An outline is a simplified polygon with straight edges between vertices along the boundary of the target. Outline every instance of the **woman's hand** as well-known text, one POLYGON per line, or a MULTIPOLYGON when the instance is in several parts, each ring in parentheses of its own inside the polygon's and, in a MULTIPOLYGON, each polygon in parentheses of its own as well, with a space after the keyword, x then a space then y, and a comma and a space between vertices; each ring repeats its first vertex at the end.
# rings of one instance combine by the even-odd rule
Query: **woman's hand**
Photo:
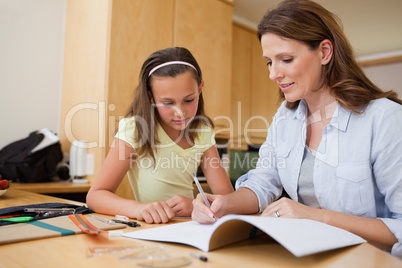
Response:
POLYGON ((320 221, 319 216, 320 216, 319 209, 309 207, 298 202, 287 198, 282 198, 272 203, 266 207, 262 214, 262 216, 289 218, 308 219, 320 221))
POLYGON ((223 211, 223 207, 225 203, 226 197, 222 195, 214 195, 206 193, 206 196, 212 208, 208 208, 200 194, 197 195, 196 199, 194 199, 193 204, 192 220, 196 221, 202 224, 209 224, 213 223, 216 219, 221 217, 224 215, 223 211))
POLYGON ((171 219, 175 217, 175 213, 173 211, 168 205, 166 202, 160 201, 159 202, 155 202, 139 204, 136 208, 135 216, 137 220, 142 220, 148 223, 166 223, 171 219))
POLYGON ((193 210, 193 199, 188 198, 178 194, 177 194, 167 200, 166 202, 175 214, 176 216, 181 217, 190 217, 193 210))

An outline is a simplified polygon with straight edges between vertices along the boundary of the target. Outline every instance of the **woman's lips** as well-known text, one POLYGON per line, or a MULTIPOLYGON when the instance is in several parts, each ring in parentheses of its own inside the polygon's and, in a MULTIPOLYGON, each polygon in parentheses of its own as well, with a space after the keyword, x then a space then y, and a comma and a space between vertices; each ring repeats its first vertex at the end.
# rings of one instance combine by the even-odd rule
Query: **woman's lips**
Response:
POLYGON ((281 91, 284 92, 288 91, 294 84, 295 83, 288 83, 286 84, 279 84, 281 91))

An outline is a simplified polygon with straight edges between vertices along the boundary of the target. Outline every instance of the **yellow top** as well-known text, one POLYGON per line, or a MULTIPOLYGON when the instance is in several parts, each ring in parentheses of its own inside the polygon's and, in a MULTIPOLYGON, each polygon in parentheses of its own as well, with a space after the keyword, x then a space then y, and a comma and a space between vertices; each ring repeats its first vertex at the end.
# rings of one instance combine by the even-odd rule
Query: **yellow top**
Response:
MULTIPOLYGON (((194 198, 192 173, 196 173, 198 167, 202 156, 205 151, 215 144, 214 132, 211 127, 203 125, 198 131, 198 137, 194 142, 194 146, 190 148, 184 149, 179 146, 170 138, 159 124, 157 124, 157 134, 160 143, 153 146, 154 149, 155 163, 150 156, 142 156, 137 159, 132 161, 130 169, 127 174, 136 200, 142 202, 165 201, 174 195, 179 194, 189 198, 194 198)), ((118 132, 115 137, 128 143, 135 149, 139 147, 139 142, 135 129, 136 125, 133 117, 120 119, 118 132)))

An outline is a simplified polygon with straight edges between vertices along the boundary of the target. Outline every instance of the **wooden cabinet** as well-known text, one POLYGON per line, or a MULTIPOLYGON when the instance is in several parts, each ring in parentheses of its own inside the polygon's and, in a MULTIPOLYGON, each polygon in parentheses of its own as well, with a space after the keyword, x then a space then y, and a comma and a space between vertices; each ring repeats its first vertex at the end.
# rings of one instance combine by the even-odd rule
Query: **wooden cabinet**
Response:
POLYGON ((207 115, 214 121, 217 137, 224 137, 228 138, 230 122, 230 115, 231 111, 230 106, 231 87, 232 45, 232 12, 233 2, 214 0, 176 0, 174 38, 174 45, 187 47, 191 51, 198 62, 203 73, 204 85, 203 94, 205 101, 205 107, 207 115))
MULTIPOLYGON (((73 140, 84 140, 88 142, 88 153, 93 153, 95 161, 95 173, 99 170, 107 153, 113 139, 119 119, 124 116, 133 96, 133 91, 138 83, 140 68, 145 59, 156 50, 173 46, 187 47, 193 54, 199 63, 202 70, 205 83, 203 94, 205 99, 207 114, 215 121, 217 126, 223 128, 229 125, 228 120, 219 123, 220 117, 230 117, 232 25, 232 2, 220 0, 132 0, 68 0, 67 5, 64 65, 60 136, 63 151, 68 152, 73 140)), ((90 182, 94 180, 96 174, 89 177, 90 182)))
POLYGON ((279 106, 278 101, 278 88, 275 82, 269 80, 269 71, 262 57, 262 49, 255 30, 249 29, 234 22, 233 27, 233 50, 232 59, 233 63, 232 74, 232 87, 231 110, 234 128, 231 148, 246 149, 248 144, 262 144, 265 140, 267 131, 274 115, 279 106))

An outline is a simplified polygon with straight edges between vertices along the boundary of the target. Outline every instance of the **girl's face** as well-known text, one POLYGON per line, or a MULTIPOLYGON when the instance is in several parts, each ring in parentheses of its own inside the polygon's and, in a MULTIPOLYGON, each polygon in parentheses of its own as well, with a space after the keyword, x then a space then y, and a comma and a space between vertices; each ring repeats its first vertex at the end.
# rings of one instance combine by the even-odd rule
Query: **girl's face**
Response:
POLYGON ((319 99, 320 91, 316 91, 322 87, 322 65, 328 64, 327 55, 327 41, 329 42, 332 56, 332 45, 329 40, 324 40, 316 50, 311 50, 308 46, 301 42, 291 39, 287 39, 271 33, 267 33, 261 36, 261 42, 263 53, 263 57, 266 61, 270 72, 269 78, 278 84, 280 89, 284 94, 287 101, 294 102, 298 100, 305 99, 307 102, 319 99))
POLYGON ((175 77, 153 77, 151 84, 153 96, 152 103, 156 105, 160 118, 160 123, 161 125, 167 133, 171 131, 181 131, 186 128, 195 116, 198 108, 199 94, 201 93, 202 83, 199 87, 190 70, 175 77))

